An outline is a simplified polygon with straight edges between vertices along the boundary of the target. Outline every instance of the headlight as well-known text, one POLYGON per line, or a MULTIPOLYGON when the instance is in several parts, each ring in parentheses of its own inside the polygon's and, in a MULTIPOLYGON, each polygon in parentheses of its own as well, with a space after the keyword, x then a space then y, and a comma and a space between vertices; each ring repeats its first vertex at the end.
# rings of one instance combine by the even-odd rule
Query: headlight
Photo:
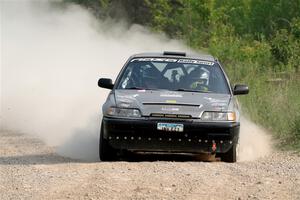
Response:
POLYGON ((122 108, 110 107, 106 113, 107 116, 125 117, 132 117, 136 118, 141 117, 141 114, 139 110, 138 109, 122 108))
POLYGON ((236 116, 235 112, 207 112, 209 111, 202 113, 201 119, 205 121, 236 121, 236 116))

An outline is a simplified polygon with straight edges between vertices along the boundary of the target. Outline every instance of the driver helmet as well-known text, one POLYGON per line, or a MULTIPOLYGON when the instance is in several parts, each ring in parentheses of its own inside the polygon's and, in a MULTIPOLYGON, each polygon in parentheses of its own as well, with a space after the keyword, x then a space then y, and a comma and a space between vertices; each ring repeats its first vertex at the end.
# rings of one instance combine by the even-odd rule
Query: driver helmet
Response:
POLYGON ((209 77, 208 72, 207 72, 204 70, 200 68, 198 68, 194 69, 194 70, 190 72, 190 80, 191 78, 192 82, 196 82, 203 85, 208 85, 208 79, 209 77))

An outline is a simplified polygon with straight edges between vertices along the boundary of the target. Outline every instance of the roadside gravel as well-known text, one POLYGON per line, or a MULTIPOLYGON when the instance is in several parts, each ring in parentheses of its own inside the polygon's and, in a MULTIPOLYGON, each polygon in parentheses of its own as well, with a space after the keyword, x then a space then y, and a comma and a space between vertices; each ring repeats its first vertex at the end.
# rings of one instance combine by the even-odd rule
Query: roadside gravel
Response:
POLYGON ((300 199, 300 153, 286 152, 275 152, 264 158, 255 161, 241 162, 232 164, 220 162, 201 162, 192 158, 160 157, 162 161, 154 161, 146 156, 144 160, 137 162, 86 162, 62 157, 54 153, 54 149, 45 145, 39 140, 25 135, 1 131, 0 136, 0 199, 109 199, 300 199))

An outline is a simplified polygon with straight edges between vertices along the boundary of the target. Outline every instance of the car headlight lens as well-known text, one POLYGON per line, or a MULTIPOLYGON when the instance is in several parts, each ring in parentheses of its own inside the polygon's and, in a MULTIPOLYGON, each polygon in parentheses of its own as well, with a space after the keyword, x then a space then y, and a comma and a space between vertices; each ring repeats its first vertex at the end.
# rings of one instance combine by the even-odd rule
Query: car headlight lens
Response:
POLYGON ((106 115, 108 116, 125 117, 132 117, 136 118, 141 117, 141 114, 139 110, 137 109, 124 108, 110 107, 107 112, 106 115))
POLYGON ((201 119, 207 121, 236 121, 236 116, 235 112, 209 112, 207 111, 202 114, 201 119))

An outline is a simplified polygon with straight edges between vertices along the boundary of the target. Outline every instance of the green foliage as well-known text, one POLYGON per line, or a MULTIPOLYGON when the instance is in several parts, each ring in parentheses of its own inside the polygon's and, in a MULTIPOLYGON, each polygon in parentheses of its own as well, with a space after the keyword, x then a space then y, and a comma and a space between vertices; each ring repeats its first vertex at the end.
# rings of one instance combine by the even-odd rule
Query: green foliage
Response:
POLYGON ((300 66, 300 18, 298 17, 299 18, 294 18, 291 25, 291 32, 293 39, 293 40, 291 44, 291 50, 292 48, 291 55, 289 61, 289 65, 293 68, 294 68, 296 72, 299 72, 300 66))
POLYGON ((291 31, 294 36, 296 39, 300 39, 300 17, 296 18, 293 18, 293 19, 291 26, 292 31, 291 29, 291 31))
POLYGON ((174 5, 172 5, 170 1, 160 0, 146 0, 145 2, 151 11, 152 20, 151 20, 149 24, 155 31, 167 33, 169 36, 178 34, 179 28, 176 24, 175 17, 180 10, 182 6, 182 4, 178 1, 174 1, 174 5))
POLYGON ((291 68, 295 69, 296 72, 299 72, 300 66, 300 40, 297 40, 293 42, 291 46, 292 51, 291 54, 290 58, 288 63, 291 68))
POLYGON ((285 65, 287 64, 289 59, 291 55, 291 39, 287 30, 285 29, 281 29, 276 32, 275 37, 271 40, 271 44, 272 48, 271 50, 272 54, 277 61, 285 65))

